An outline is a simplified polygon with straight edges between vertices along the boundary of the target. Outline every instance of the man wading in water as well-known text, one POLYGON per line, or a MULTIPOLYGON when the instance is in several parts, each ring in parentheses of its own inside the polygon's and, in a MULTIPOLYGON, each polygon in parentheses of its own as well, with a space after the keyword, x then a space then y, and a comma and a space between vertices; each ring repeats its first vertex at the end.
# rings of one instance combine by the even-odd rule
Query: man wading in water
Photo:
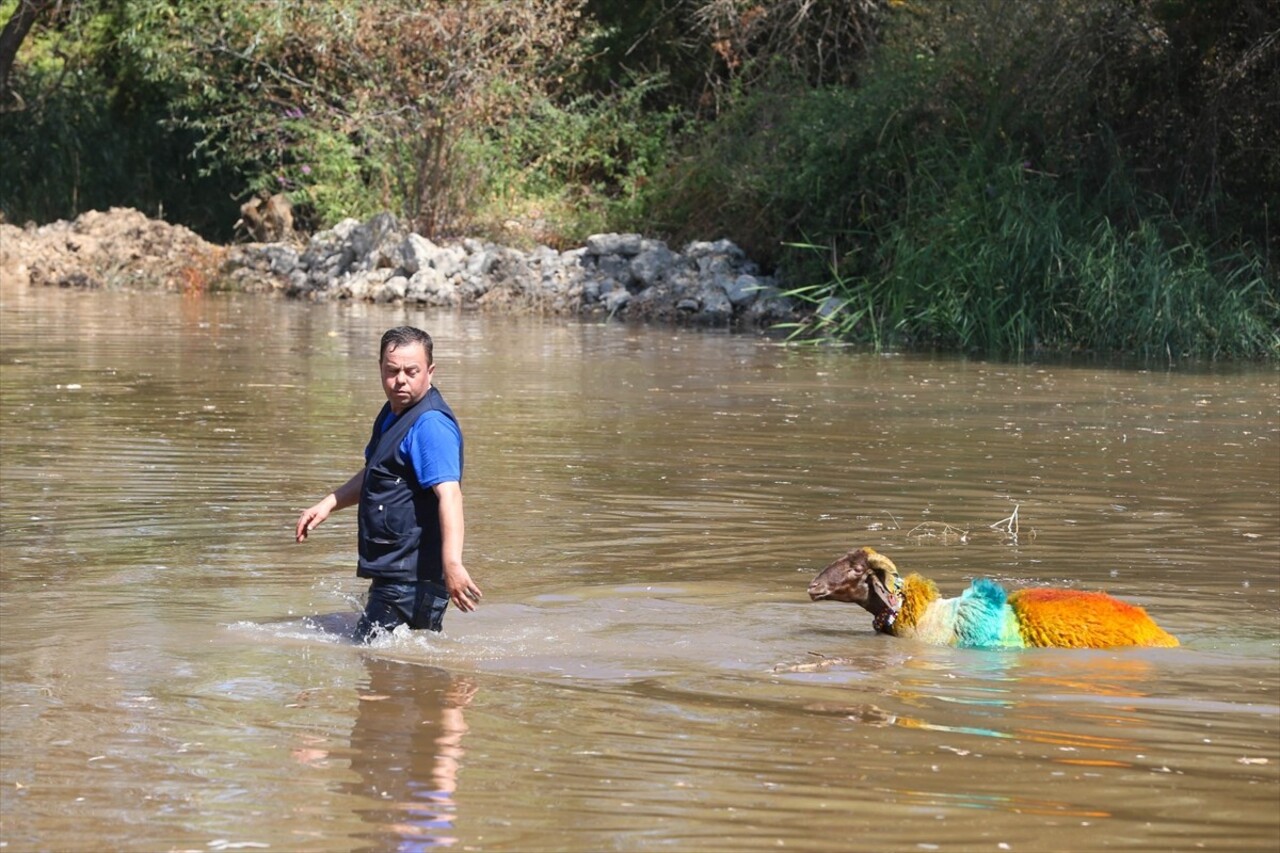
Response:
POLYGON ((463 462, 463 440, 456 418, 431 381, 435 368, 430 335, 418 328, 403 326, 388 330, 381 339, 379 362, 383 387, 388 401, 377 416, 365 453, 366 467, 299 516, 295 535, 299 544, 334 511, 358 504, 358 576, 371 579, 366 607, 354 633, 357 641, 366 642, 375 631, 390 631, 404 623, 415 629, 441 630, 443 616, 450 600, 463 612, 473 611, 482 594, 463 565, 464 513, 460 484, 463 462))

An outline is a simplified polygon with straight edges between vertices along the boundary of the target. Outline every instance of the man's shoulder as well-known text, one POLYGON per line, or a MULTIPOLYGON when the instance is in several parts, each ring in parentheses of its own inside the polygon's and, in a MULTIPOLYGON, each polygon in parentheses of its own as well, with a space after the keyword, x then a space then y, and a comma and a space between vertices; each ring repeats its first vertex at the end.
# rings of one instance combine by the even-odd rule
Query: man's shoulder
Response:
POLYGON ((446 438, 450 436, 460 437, 461 431, 457 423, 443 412, 436 410, 429 410, 422 413, 415 421, 410 429, 411 434, 420 435, 430 437, 446 438))

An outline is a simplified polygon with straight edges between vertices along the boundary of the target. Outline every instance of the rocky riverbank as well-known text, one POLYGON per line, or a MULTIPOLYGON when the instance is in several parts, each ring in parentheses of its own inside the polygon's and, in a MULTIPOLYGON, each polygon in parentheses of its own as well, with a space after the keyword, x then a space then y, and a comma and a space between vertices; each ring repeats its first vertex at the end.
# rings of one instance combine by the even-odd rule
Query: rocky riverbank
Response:
POLYGON ((709 327, 763 329, 795 317, 796 309, 771 276, 766 275, 734 244, 726 240, 691 243, 677 250, 637 234, 600 234, 588 238, 585 246, 561 252, 544 246, 525 251, 473 239, 438 244, 407 230, 388 212, 365 221, 347 220, 310 238, 219 246, 207 242, 186 228, 151 219, 134 209, 87 212, 76 219, 23 228, 0 223, 0 275, 19 284, 86 288, 155 289, 189 292, 220 290, 273 293, 306 300, 351 300, 471 309, 494 309, 611 317, 709 327))

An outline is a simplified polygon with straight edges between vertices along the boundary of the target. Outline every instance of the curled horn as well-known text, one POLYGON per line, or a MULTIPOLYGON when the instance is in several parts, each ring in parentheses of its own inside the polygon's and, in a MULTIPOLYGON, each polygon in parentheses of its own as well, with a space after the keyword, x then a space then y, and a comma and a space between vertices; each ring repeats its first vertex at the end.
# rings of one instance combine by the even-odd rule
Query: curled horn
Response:
POLYGON ((869 548, 867 548, 867 562, 869 567, 880 575, 882 583, 895 594, 901 594, 903 584, 895 564, 887 557, 869 548))

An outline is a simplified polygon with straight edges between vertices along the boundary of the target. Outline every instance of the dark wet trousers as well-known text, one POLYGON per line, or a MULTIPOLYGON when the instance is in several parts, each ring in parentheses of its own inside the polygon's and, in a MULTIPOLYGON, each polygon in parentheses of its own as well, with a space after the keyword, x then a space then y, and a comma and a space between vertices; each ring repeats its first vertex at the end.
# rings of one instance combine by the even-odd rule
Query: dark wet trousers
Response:
POLYGON ((444 586, 429 581, 407 582, 373 580, 368 591, 365 609, 355 629, 354 639, 358 642, 367 642, 376 631, 389 632, 404 623, 414 630, 424 629, 439 632, 442 628, 443 617, 449 602, 444 586))

